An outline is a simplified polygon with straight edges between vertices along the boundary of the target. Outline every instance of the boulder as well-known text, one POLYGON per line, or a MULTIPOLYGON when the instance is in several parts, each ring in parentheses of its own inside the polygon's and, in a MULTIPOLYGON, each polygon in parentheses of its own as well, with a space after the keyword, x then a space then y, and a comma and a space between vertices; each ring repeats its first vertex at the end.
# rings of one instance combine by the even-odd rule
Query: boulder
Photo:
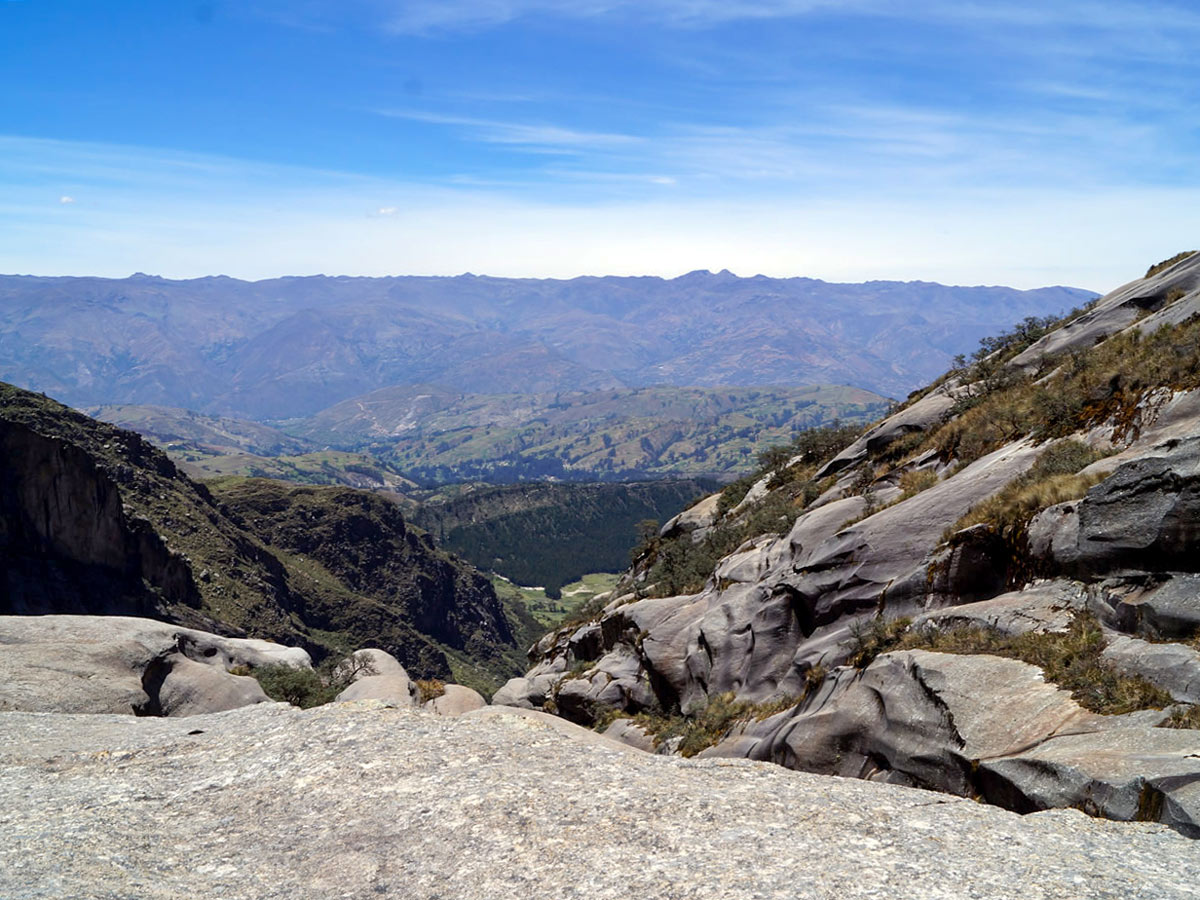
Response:
POLYGON ((931 393, 889 417, 867 431, 859 438, 822 467, 813 478, 819 480, 850 467, 865 459, 868 453, 878 453, 896 440, 910 433, 928 430, 942 423, 956 401, 947 386, 931 393))
POLYGON ((369 664, 369 668, 362 670, 351 684, 338 694, 335 700, 339 702, 362 700, 383 700, 408 705, 417 705, 417 690, 404 668, 393 656, 379 649, 360 649, 352 655, 369 664))
POLYGON ((756 744, 717 745, 715 756, 734 752, 804 770, 904 783, 968 796, 973 792, 972 767, 978 759, 1012 753, 1061 730, 1085 727, 1099 718, 1079 708, 1067 693, 1045 683, 1039 669, 1021 662, 989 656, 960 656, 916 650, 882 655, 861 673, 843 667, 793 710, 747 728, 739 737, 758 738, 756 744))
POLYGON ((632 719, 626 718, 617 718, 603 732, 604 736, 624 743, 648 753, 654 753, 655 749, 653 737, 632 719))
POLYGON ((1172 440, 1151 449, 1138 458, 1120 465, 1106 480, 1092 488, 1082 500, 1052 507, 1037 516, 1029 527, 1030 549, 1043 565, 1083 579, 1123 571, 1194 572, 1200 569, 1200 554, 1195 553, 1200 534, 1200 436, 1182 440, 1172 440))
POLYGON ((492 705, 542 710, 548 701, 553 699, 555 688, 562 679, 567 667, 565 656, 557 656, 541 662, 528 672, 526 676, 511 679, 492 695, 492 705))
POLYGON ((1075 805, 1110 818, 1160 821, 1193 836, 1200 834, 1200 732, 1158 729, 1166 714, 1154 710, 1123 716, 1102 716, 1082 709, 1067 692, 1045 682, 1038 668, 1019 661, 983 655, 954 655, 916 650, 883 654, 863 672, 840 668, 792 710, 741 727, 703 755, 745 757, 779 763, 795 769, 925 787, 984 799, 1021 812, 1075 805), (1139 807, 1137 794, 1147 783, 1152 796, 1139 807))
POLYGON ((1116 627, 1124 631, 1162 639, 1192 637, 1200 632, 1200 574, 1187 573, 1163 575, 1157 574, 1148 577, 1137 575, 1127 578, 1111 578, 1099 583, 1096 593, 1096 605, 1098 613, 1116 627))
POLYGON ((270 700, 256 680, 250 676, 235 676, 214 665, 198 662, 178 654, 170 654, 166 659, 153 661, 142 680, 148 699, 135 707, 135 712, 141 715, 168 716, 187 716, 233 709, 270 700))
POLYGON ((269 700, 253 678, 230 674, 230 669, 280 663, 309 667, 312 663, 304 650, 261 641, 225 637, 143 618, 111 616, 0 616, 0 709, 47 712, 120 713, 179 716, 218 711, 269 700))
POLYGON ((1125 636, 1112 636, 1102 655, 1104 659, 1122 671, 1139 676, 1167 691, 1175 701, 1194 704, 1200 703, 1200 653, 1191 647, 1176 643, 1153 643, 1125 636))
POLYGON ((444 685, 444 691, 441 695, 426 702, 424 708, 440 715, 453 717, 485 707, 487 703, 483 696, 473 689, 461 685, 448 683, 444 685))
POLYGON ((1128 821, 1158 821, 1192 838, 1200 838, 1200 731, 1141 727, 1110 729, 1102 732, 1063 734, 1008 757, 981 761, 979 771, 981 791, 988 801, 1019 812, 1071 806, 1097 816, 1128 821))
POLYGON ((988 600, 952 606, 924 613, 913 620, 913 627, 917 629, 932 627, 943 629, 959 627, 978 627, 991 629, 1007 635, 1016 635, 1032 631, 1041 632, 1060 632, 1068 629, 1076 613, 1084 609, 1087 602, 1087 592, 1080 583, 1056 580, 1030 586, 1022 590, 1003 593, 988 600))
POLYGON ((704 498, 667 521, 660 530, 660 537, 670 538, 710 527, 716 519, 718 506, 721 494, 717 492, 704 498))

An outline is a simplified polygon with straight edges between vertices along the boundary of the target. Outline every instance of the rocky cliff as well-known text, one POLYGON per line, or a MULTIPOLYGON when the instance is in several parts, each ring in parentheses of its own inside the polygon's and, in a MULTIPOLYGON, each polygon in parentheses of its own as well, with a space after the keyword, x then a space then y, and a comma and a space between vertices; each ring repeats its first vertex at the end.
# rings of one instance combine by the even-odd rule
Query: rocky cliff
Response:
POLYGON ((1110 818, 1160 821, 1200 837, 1200 532, 1196 524, 1200 475, 1200 254, 1182 254, 1060 324, 1028 321, 994 341, 841 450, 821 457, 817 443, 777 457, 742 493, 710 499, 665 527, 608 603, 589 619, 546 636, 530 651, 537 665, 496 694, 496 702, 548 710, 657 751, 769 760, 798 769, 925 787, 986 800, 1021 812, 1067 806, 1110 818))
POLYGON ((38 395, 0 384, 0 614, 82 613, 146 616, 229 635, 253 635, 303 647, 317 657, 372 645, 390 652, 418 676, 459 677, 485 688, 513 670, 514 637, 490 583, 469 566, 437 550, 425 535, 409 527, 397 507, 381 497, 341 488, 293 488, 251 479, 222 483, 218 495, 181 473, 165 455, 136 434, 91 419, 38 395))

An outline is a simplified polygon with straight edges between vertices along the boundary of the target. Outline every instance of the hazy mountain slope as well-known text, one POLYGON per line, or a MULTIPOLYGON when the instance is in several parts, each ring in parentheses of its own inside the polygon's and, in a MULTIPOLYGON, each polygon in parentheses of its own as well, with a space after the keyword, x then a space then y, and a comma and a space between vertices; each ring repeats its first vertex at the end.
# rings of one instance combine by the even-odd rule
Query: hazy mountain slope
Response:
POLYGON ((676 279, 592 277, 566 281, 462 276, 455 278, 284 278, 250 283, 222 277, 175 281, 139 275, 127 279, 0 277, 0 377, 58 396, 77 406, 117 403, 158 404, 258 419, 303 416, 372 389, 401 384, 437 383, 458 391, 514 393, 593 390, 620 386, 842 383, 898 397, 942 371, 952 355, 969 348, 977 339, 1025 316, 1061 311, 1091 299, 1089 293, 1065 287, 1022 292, 998 287, 949 287, 924 283, 831 284, 811 279, 738 278, 728 273, 697 272, 676 279))
POLYGON ((305 484, 342 485, 361 489, 395 491, 416 488, 415 484, 382 460, 365 454, 319 449, 317 444, 262 424, 242 419, 212 416, 172 407, 125 405, 92 407, 84 412, 101 420, 139 433, 164 450, 185 473, 195 478, 230 476, 273 478, 305 484))
POLYGON ((805 435, 758 474, 687 511, 641 548, 640 560, 592 619, 546 636, 533 650, 534 668, 496 694, 497 702, 551 709, 580 723, 612 723, 609 733, 645 747, 774 761, 794 768, 926 787, 984 799, 1021 812, 1068 806, 1111 818, 1159 821, 1197 838, 1200 830, 1200 532, 1200 254, 1185 254, 1103 297, 1091 310, 1056 328, 1020 327, 986 344, 974 358, 844 448, 805 435))
POLYGON ((165 454, 135 433, 93 420, 42 396, 0 384, 0 613, 15 614, 62 612, 150 616, 223 633, 247 633, 305 647, 318 655, 375 643, 398 657, 415 673, 449 676, 453 667, 475 667, 467 676, 477 684, 511 670, 514 641, 491 585, 470 567, 436 550, 427 536, 410 528, 393 503, 371 494, 336 488, 294 488, 254 479, 221 486, 219 497, 181 473, 165 454))
POLYGON ((101 405, 83 410, 87 415, 122 428, 136 431, 160 445, 176 445, 210 454, 226 454, 240 452, 262 456, 295 455, 318 449, 313 443, 259 423, 243 419, 205 415, 181 408, 150 405, 101 405))
POLYGON ((797 388, 757 387, 690 388, 665 387, 538 395, 461 395, 428 386, 388 388, 342 402, 288 429, 309 439, 342 447, 367 447, 404 473, 434 481, 473 479, 499 481, 550 476, 580 480, 673 475, 709 475, 746 471, 758 451, 799 431, 838 419, 860 423, 884 414, 888 401, 861 389, 827 385, 797 388))

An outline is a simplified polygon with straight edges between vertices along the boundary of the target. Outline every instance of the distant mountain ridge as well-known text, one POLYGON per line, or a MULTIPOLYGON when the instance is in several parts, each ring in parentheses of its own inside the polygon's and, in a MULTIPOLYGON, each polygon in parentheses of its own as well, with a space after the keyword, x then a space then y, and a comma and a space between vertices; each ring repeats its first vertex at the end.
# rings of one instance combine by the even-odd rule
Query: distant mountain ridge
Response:
POLYGON ((846 384, 898 398, 943 371, 953 355, 1025 316, 1060 312, 1093 299, 1093 293, 1062 286, 1023 291, 1000 287, 949 287, 924 282, 835 284, 807 278, 740 278, 729 273, 694 272, 680 277, 586 277, 567 280, 510 279, 483 276, 363 278, 312 276, 245 282, 223 276, 177 281, 142 275, 124 278, 0 276, 0 378, 51 394, 77 407, 114 403, 155 404, 259 420, 307 416, 346 399, 388 386, 428 383, 475 393, 546 393, 655 385, 846 384))

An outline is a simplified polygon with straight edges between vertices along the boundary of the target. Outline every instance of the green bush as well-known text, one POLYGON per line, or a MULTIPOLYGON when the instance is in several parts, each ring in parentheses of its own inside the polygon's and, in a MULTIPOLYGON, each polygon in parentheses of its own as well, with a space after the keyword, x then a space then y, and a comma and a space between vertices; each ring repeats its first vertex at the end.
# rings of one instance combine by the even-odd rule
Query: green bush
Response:
POLYGON ((298 667, 285 664, 273 664, 255 668, 251 672, 269 698, 304 708, 308 708, 330 702, 335 695, 315 670, 307 667, 298 667))
POLYGON ((327 704, 358 678, 377 673, 369 659, 351 654, 344 657, 329 657, 316 669, 280 664, 274 664, 256 667, 249 672, 259 683, 268 697, 304 708, 327 704))

